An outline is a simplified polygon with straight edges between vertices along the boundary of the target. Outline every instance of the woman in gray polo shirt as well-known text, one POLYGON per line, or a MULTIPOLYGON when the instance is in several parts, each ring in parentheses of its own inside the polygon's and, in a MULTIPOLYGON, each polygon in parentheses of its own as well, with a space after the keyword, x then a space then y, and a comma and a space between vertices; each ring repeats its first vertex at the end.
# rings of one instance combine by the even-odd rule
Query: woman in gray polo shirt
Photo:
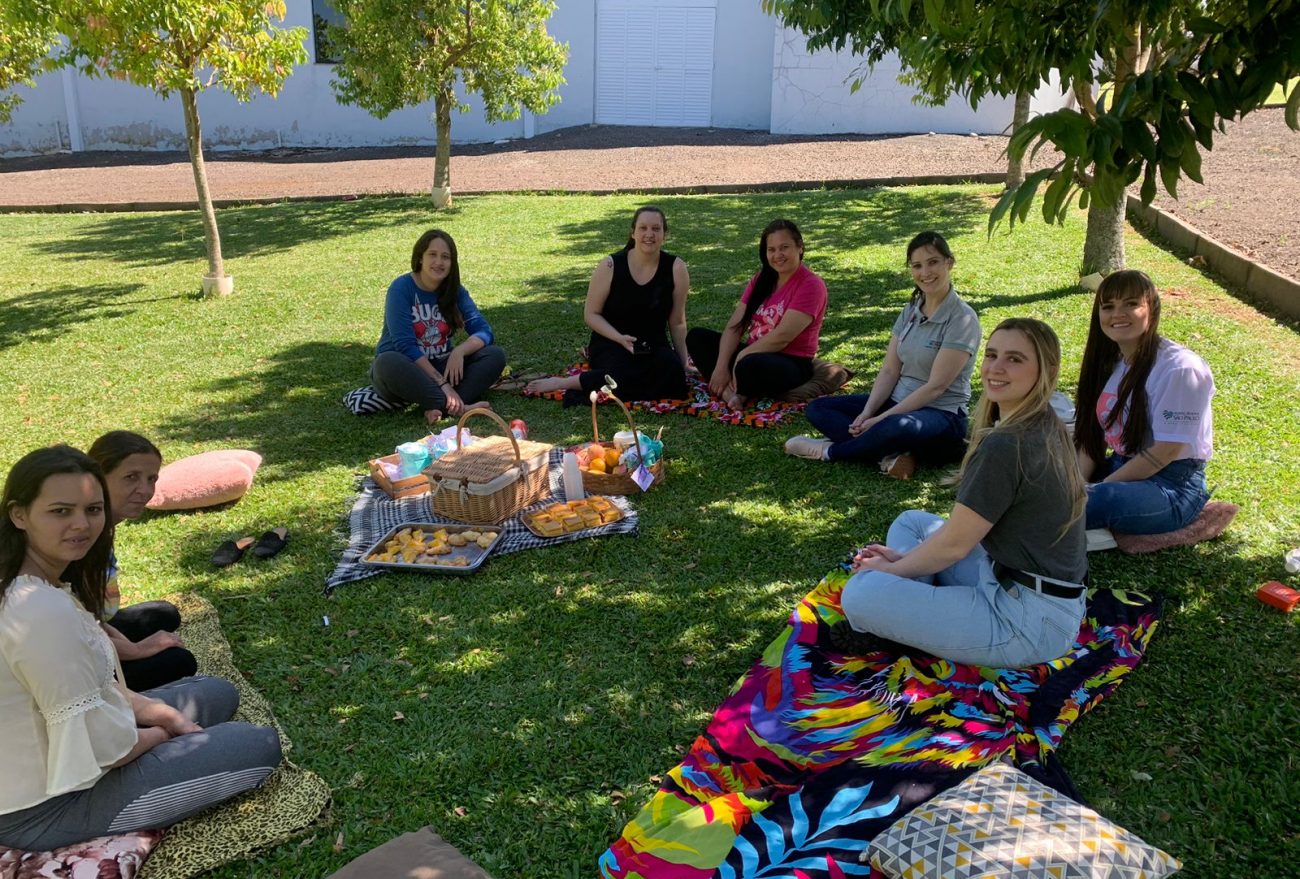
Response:
POLYGON ((824 396, 808 404, 807 418, 826 438, 796 436, 785 442, 786 453, 818 461, 851 460, 881 466, 892 476, 907 479, 919 460, 936 466, 961 459, 967 424, 967 405, 970 399, 973 356, 981 342, 981 329, 975 311, 958 296, 949 278, 955 260, 945 239, 935 231, 923 231, 907 246, 907 260, 915 285, 912 298, 894 323, 884 362, 868 395, 824 396))

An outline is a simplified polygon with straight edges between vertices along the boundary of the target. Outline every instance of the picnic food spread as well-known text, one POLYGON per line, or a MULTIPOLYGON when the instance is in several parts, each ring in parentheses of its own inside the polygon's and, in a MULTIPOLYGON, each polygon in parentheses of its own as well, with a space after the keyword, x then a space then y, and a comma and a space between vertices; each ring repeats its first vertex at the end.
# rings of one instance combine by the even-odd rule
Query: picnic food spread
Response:
POLYGON ((453 526, 404 526, 380 542, 365 558, 367 562, 381 564, 398 564, 455 567, 468 567, 475 562, 479 562, 496 540, 500 532, 492 529, 460 529, 453 526), (468 549, 468 552, 456 553, 456 548, 468 549), (474 554, 481 558, 470 558, 474 554))
POLYGON ((523 522, 534 533, 541 537, 556 537, 616 522, 623 518, 623 512, 607 498, 596 496, 579 500, 554 503, 524 515, 523 522))

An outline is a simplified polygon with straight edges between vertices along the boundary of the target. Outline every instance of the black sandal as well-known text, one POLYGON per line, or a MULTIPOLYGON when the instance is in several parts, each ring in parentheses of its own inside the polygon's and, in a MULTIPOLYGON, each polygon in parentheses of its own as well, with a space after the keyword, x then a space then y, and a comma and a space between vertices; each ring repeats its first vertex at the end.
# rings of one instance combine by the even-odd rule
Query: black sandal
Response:
POLYGON ((288 541, 288 528, 280 527, 266 532, 259 538, 253 549, 253 555, 258 558, 265 559, 273 557, 283 550, 288 541))
POLYGON ((243 537, 238 540, 227 540, 220 544, 211 557, 211 563, 218 568, 229 567, 241 559, 246 551, 254 542, 252 537, 243 537))

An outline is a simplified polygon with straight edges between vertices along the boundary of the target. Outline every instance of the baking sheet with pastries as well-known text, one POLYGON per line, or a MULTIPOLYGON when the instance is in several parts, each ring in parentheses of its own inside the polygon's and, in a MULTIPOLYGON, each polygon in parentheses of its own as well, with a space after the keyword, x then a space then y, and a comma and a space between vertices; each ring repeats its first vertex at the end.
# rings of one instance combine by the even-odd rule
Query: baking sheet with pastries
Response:
POLYGON ((460 574, 473 573, 481 566, 501 539, 502 529, 497 526, 480 526, 456 524, 406 523, 394 528, 362 555, 361 562, 370 566, 412 571, 460 574))

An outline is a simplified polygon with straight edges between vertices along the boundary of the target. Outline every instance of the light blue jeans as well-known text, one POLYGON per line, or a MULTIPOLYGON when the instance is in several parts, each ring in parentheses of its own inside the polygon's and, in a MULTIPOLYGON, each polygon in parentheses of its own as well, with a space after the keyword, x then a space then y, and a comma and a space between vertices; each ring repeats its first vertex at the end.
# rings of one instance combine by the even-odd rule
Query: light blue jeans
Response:
POLYGON ((1100 481, 1128 462, 1128 457, 1113 454, 1099 466, 1098 483, 1087 485, 1086 528, 1108 528, 1118 533, 1141 535, 1166 533, 1188 526, 1200 513, 1210 496, 1206 483, 1204 462, 1193 459, 1181 459, 1170 463, 1148 479, 1122 482, 1104 482, 1100 481))
MULTIPOLYGON (((954 662, 993 667, 1022 667, 1054 659, 1071 650, 1084 615, 1085 598, 1067 599, 1049 596, 1014 583, 1004 588, 993 574, 992 560, 979 544, 964 559, 931 576, 915 580, 873 570, 853 574, 842 593, 843 612, 853 628, 906 644, 954 662)), ((885 545, 904 553, 912 550, 944 524, 943 517, 910 509, 896 518, 889 530, 885 545)))

